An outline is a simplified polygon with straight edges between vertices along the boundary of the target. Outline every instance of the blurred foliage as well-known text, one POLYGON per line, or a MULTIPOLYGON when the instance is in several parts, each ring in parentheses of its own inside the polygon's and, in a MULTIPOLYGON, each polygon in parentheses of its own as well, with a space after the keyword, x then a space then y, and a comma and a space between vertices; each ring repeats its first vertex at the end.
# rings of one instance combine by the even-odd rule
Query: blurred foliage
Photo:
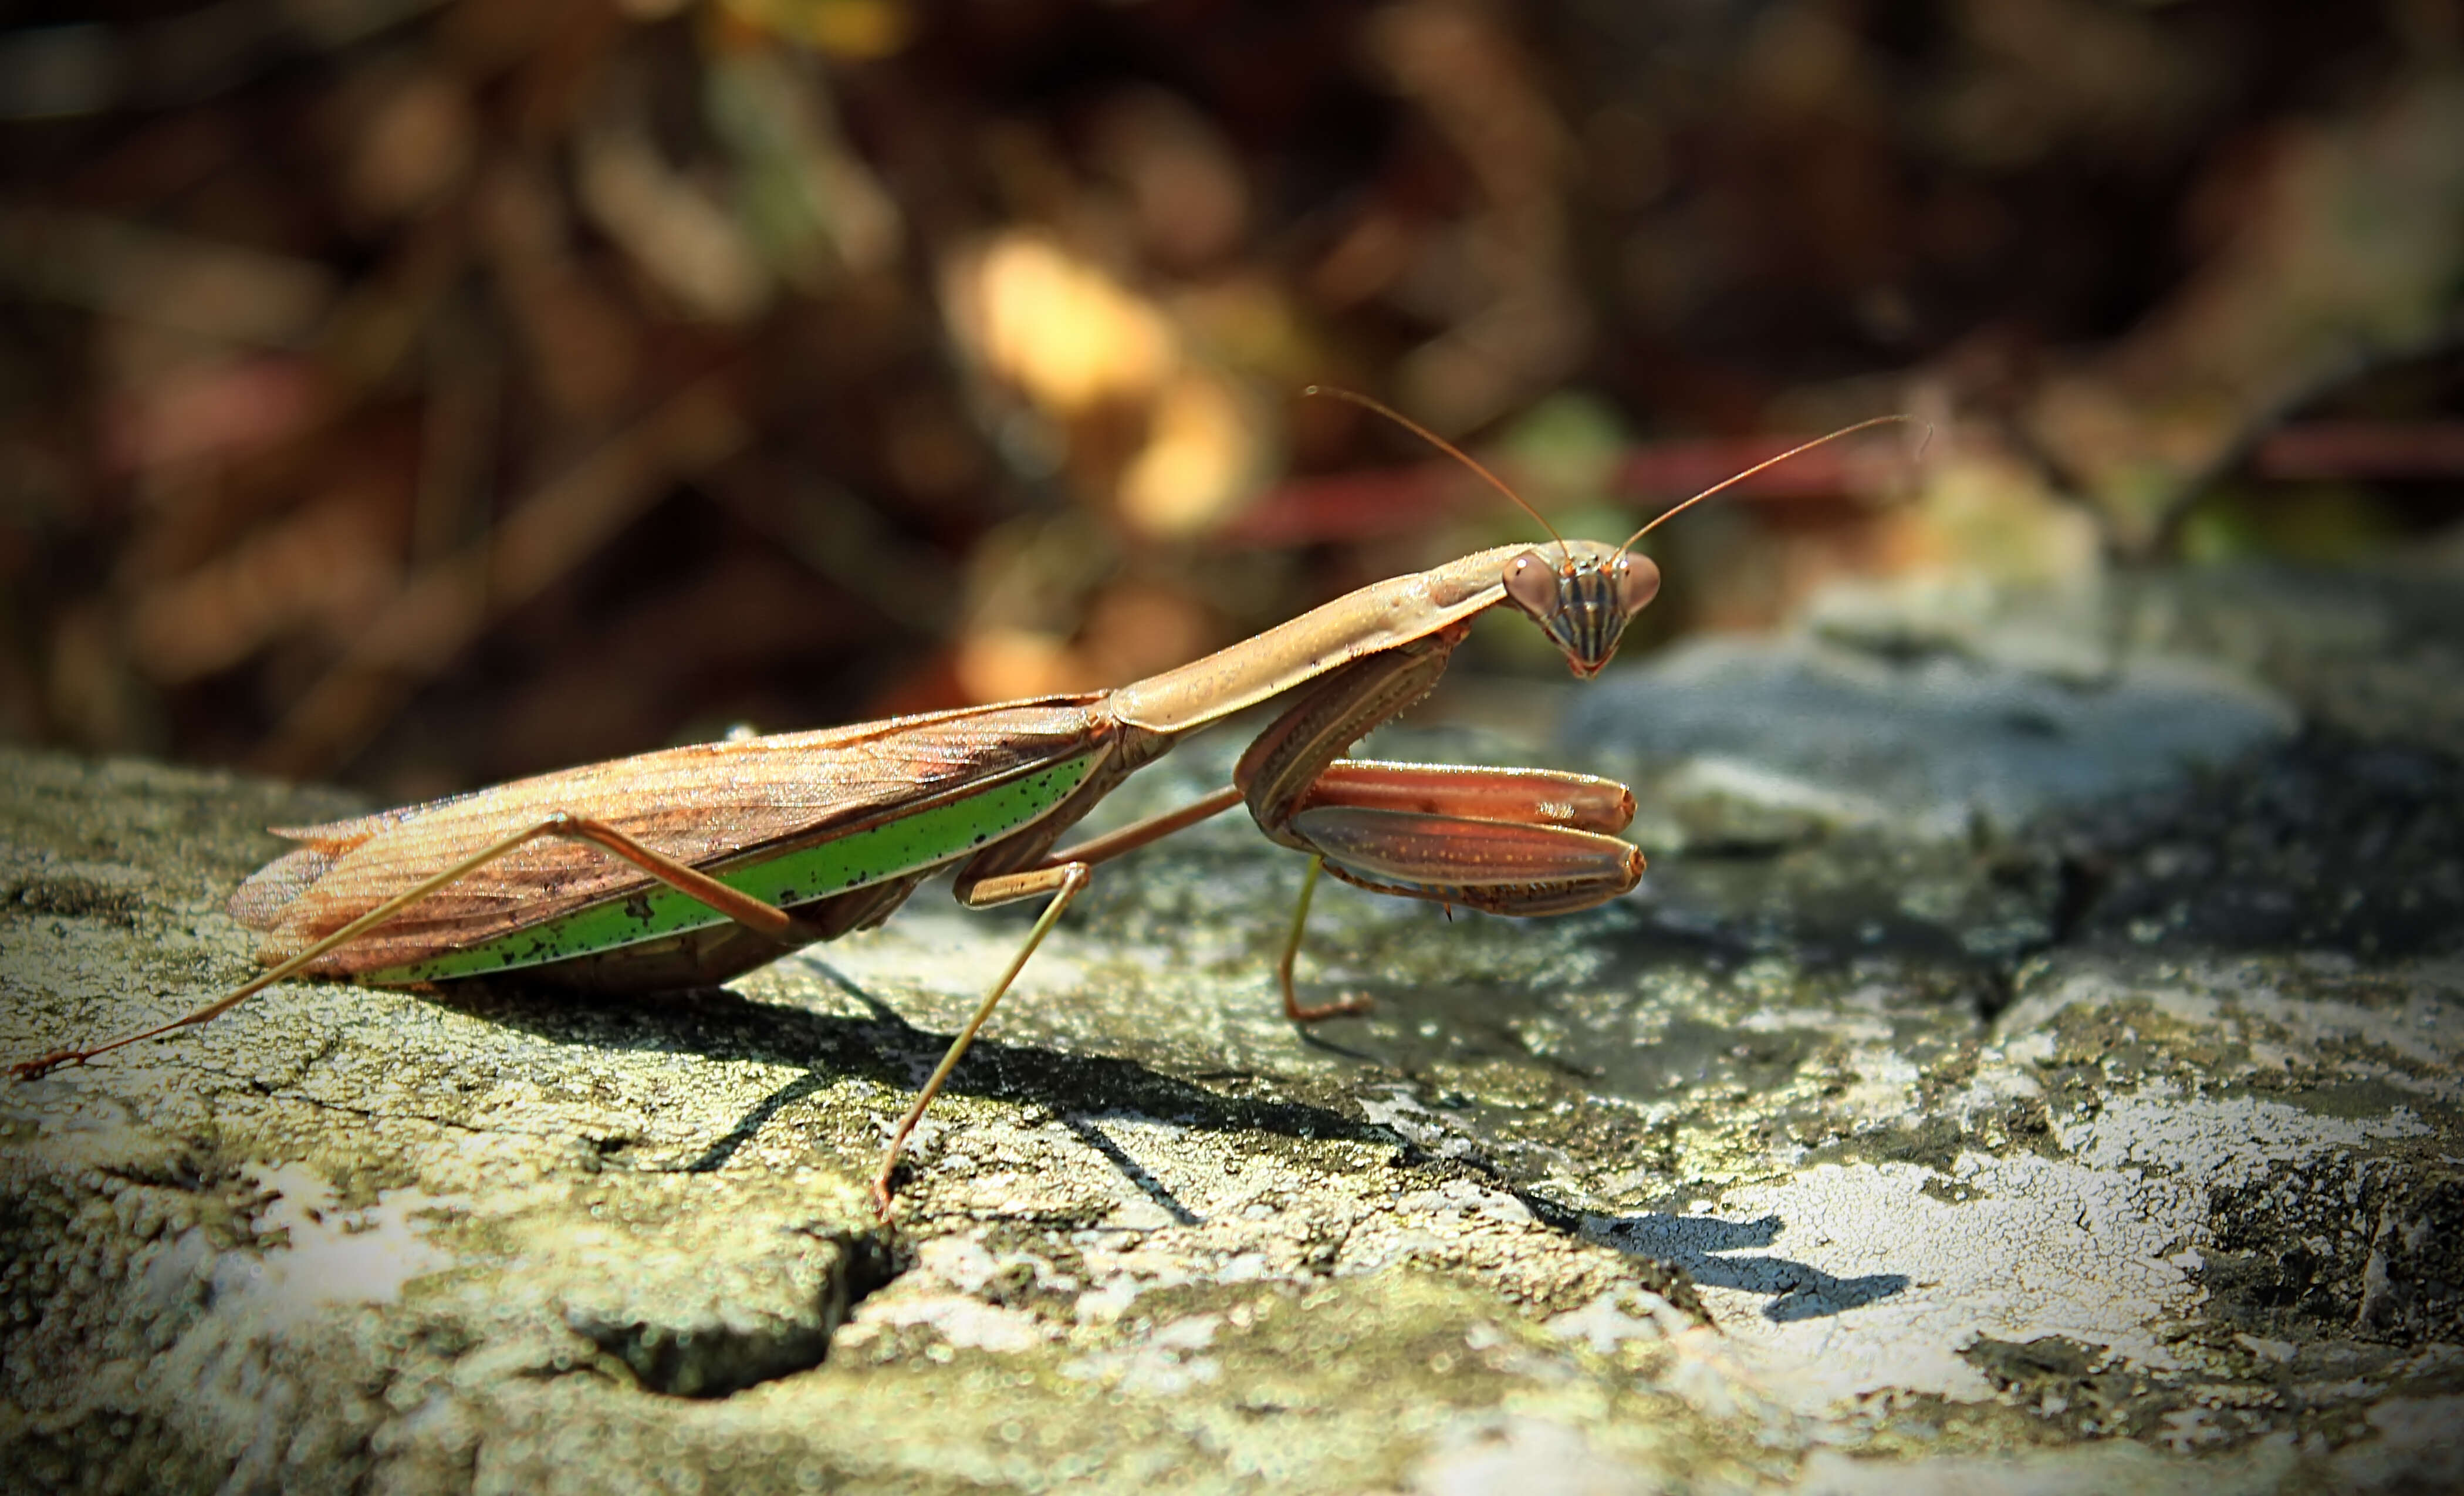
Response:
POLYGON ((2212 0, 1752 0, 1234 4, 1226 0, 218 0, 218 4, 13 7, 0 40, 0 735, 348 778, 407 797, 756 724, 781 728, 1130 679, 1222 645, 1358 583, 1532 531, 1474 479, 1353 407, 1294 397, 1318 381, 1368 390, 1484 452, 1583 534, 1608 531, 1815 430, 1895 408, 1933 423, 1921 465, 1885 439, 1824 450, 1653 537, 1672 578, 1657 627, 1764 624, 1830 577, 1955 567, 2048 585, 2092 586, 2113 565, 2270 551, 2327 559, 2441 547, 2451 565, 2464 455, 2464 7, 2448 0, 2252 7, 2212 0))

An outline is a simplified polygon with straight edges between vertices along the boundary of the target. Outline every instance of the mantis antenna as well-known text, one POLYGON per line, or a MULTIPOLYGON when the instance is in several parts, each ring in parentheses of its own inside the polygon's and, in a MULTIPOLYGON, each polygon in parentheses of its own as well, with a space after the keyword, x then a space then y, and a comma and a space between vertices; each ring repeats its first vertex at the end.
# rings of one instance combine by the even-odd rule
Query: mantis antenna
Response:
MULTIPOLYGON (((1705 499, 1807 451, 1850 435, 1885 424, 1916 422, 1918 418, 1908 413, 1892 413, 1869 418, 1807 441, 1743 470, 1662 512, 1628 538, 1618 548, 1625 551, 1662 523, 1705 499)), ((1925 427, 1925 440, 1930 441, 1931 426, 1925 427)))
MULTIPOLYGON (((1449 441, 1415 420, 1372 397, 1338 386, 1310 385, 1303 389, 1303 395, 1331 397, 1352 403, 1392 420, 1466 466, 1528 514, 1544 528, 1565 555, 1566 540, 1546 517, 1494 473, 1449 441)), ((1687 509, 1770 469, 1823 445, 1885 424, 1913 423, 1919 418, 1907 413, 1893 413, 1868 418, 1800 444, 1741 471, 1665 510, 1628 538, 1617 549, 1626 551, 1654 529, 1687 509)), ((1925 441, 1930 442, 1931 426, 1925 426, 1925 441)))
POLYGON ((1346 401, 1390 419, 1466 466, 1536 520, 1559 546, 1562 555, 1567 549, 1564 538, 1538 510, 1491 471, 1452 443, 1418 422, 1369 396, 1340 387, 1314 385, 1304 387, 1303 395, 1325 396, 1346 401))

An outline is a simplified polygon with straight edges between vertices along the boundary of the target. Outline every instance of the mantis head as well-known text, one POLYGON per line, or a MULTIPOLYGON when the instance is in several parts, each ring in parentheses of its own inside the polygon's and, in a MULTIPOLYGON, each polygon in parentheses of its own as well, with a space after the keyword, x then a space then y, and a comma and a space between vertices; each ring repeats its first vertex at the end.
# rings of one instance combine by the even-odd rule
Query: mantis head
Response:
POLYGON ((1507 601, 1532 619, 1561 652, 1576 678, 1592 678, 1610 661, 1629 622, 1655 599, 1661 585, 1661 571, 1651 558, 1592 542, 1559 542, 1555 561, 1536 549, 1522 553, 1507 564, 1503 578, 1507 601))

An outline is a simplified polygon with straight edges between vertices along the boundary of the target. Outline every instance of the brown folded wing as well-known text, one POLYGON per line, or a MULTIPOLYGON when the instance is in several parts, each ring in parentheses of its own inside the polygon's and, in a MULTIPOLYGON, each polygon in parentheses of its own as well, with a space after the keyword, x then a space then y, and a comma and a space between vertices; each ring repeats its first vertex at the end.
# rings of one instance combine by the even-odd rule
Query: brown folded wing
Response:
MULTIPOLYGON (((266 934, 259 958, 281 960, 465 856, 560 811, 605 822, 651 848, 693 866, 756 848, 817 841, 932 800, 1072 758, 1094 747, 1110 731, 1095 695, 1054 697, 831 729, 681 747, 551 773, 444 800, 279 834, 306 844, 251 876, 230 902, 234 918, 266 934)), ((648 875, 594 846, 544 837, 480 868, 351 943, 352 970, 371 970, 481 940, 649 886, 648 875)))

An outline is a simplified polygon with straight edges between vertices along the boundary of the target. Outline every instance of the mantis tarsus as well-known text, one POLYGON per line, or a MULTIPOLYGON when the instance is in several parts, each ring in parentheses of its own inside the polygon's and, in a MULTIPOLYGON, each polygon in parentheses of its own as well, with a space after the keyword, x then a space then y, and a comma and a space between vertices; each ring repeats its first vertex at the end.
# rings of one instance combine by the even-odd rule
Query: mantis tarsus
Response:
MULTIPOLYGON (((411 987, 507 972, 594 993, 649 992, 715 984, 802 946, 883 923, 933 871, 954 868, 957 897, 976 909, 1041 895, 1048 900, 1021 949, 958 1034, 893 1133, 871 1186, 883 1213, 905 1141, 1026 961, 1099 864, 1244 802, 1264 833, 1313 859, 1279 969, 1286 1015, 1298 1023, 1357 1009, 1353 1003, 1302 1006, 1291 975, 1318 871, 1373 891, 1521 916, 1579 911, 1628 891, 1641 877, 1642 852, 1617 837, 1635 810, 1625 786, 1577 773, 1345 760, 1347 748, 1430 692, 1475 615, 1505 603, 1535 621, 1579 678, 1596 674, 1661 583, 1657 565, 1629 547, 1678 512, 1810 447, 1904 417, 1884 416, 1845 428, 1761 463, 1666 511, 1617 547, 1553 536, 1554 561, 1535 546, 1503 546, 1359 589, 1210 656, 1110 692, 1050 696, 812 732, 724 740, 551 773, 457 797, 279 834, 302 844, 247 879, 230 903, 234 918, 262 934, 263 974, 207 1005, 143 1032, 11 1065, 22 1079, 213 1018, 273 983, 301 973, 411 987), (1231 783, 1187 806, 1054 852, 1054 843, 1110 791, 1189 733, 1287 694, 1294 699, 1240 759, 1231 783)), ((1541 518, 1507 484, 1450 444, 1361 395, 1325 390, 1395 417, 1541 518)))

